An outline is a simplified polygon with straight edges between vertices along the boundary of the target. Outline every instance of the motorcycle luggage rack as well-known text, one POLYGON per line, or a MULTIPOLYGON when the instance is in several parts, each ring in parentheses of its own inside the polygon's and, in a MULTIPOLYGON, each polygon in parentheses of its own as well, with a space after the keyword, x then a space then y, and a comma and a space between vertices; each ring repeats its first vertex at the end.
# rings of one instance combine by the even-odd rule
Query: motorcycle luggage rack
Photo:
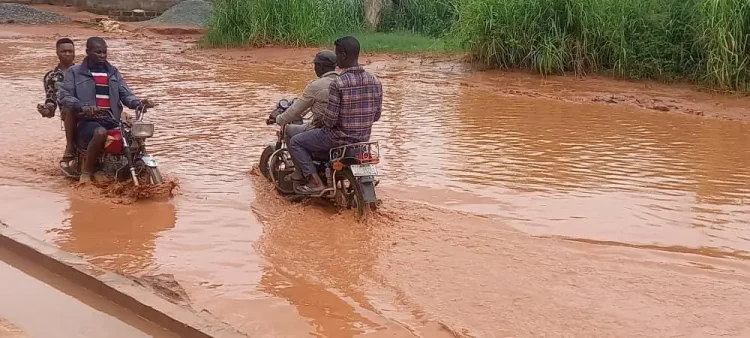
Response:
POLYGON ((361 163, 379 163, 379 141, 373 141, 371 142, 363 142, 344 145, 330 149, 329 156, 331 162, 338 162, 347 157, 354 158, 361 163))

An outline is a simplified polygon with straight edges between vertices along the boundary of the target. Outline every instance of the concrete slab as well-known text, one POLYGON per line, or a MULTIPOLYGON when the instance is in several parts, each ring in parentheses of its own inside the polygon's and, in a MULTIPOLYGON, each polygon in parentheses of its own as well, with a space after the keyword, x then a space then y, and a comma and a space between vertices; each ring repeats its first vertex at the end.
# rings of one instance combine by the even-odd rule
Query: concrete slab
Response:
POLYGON ((0 247, 38 266, 98 295, 111 302, 181 337, 248 337, 228 325, 205 313, 199 313, 172 303, 154 294, 131 280, 117 274, 103 270, 88 263, 80 258, 48 245, 8 226, 0 221, 0 247))

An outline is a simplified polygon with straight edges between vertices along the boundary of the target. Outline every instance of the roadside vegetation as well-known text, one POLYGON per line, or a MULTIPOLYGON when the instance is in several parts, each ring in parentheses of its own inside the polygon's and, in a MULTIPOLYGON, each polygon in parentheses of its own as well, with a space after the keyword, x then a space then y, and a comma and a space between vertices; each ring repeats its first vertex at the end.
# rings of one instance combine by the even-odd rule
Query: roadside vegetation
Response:
POLYGON ((750 1, 744 0, 393 0, 382 10, 377 32, 367 32, 362 0, 216 0, 205 41, 209 46, 224 46, 280 44, 290 46, 330 45, 336 36, 351 34, 361 39, 367 51, 392 52, 439 52, 464 51, 477 64, 488 68, 523 69, 547 75, 571 73, 577 74, 606 73, 625 78, 693 81, 719 89, 748 90, 750 81, 750 1))

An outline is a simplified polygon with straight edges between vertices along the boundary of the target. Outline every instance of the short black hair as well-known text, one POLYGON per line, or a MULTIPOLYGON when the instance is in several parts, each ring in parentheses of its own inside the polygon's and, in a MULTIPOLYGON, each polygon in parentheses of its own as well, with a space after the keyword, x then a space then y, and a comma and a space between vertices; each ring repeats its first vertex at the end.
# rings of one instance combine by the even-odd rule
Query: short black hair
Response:
POLYGON ((352 36, 346 36, 336 40, 334 43, 335 46, 341 48, 345 51, 347 55, 355 58, 359 56, 360 50, 360 44, 358 40, 352 36))
POLYGON ((62 38, 56 41, 56 47, 58 47, 63 44, 73 44, 74 46, 74 42, 69 38, 62 38))
POLYGON ((99 44, 106 45, 106 43, 104 39, 100 37, 91 37, 87 39, 86 46, 87 49, 92 49, 94 46, 99 44))

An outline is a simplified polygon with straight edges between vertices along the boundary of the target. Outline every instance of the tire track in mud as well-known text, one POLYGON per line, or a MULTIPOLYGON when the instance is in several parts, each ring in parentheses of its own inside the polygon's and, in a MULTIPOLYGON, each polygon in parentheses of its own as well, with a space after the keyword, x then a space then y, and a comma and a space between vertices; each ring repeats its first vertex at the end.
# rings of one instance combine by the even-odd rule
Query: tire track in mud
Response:
MULTIPOLYGON (((253 175, 252 181, 257 195, 251 208, 264 225, 264 233, 256 245, 256 249, 278 273, 284 275, 288 282, 318 297, 310 297, 309 302, 317 302, 316 309, 298 310, 301 314, 322 327, 319 333, 334 336, 343 335, 382 336, 451 337, 471 337, 465 333, 453 329, 429 316, 420 308, 409 302, 408 296, 395 286, 387 283, 387 279, 378 271, 380 258, 388 248, 384 233, 403 217, 395 210, 386 205, 362 223, 356 223, 353 210, 339 211, 326 201, 308 200, 294 204, 279 196, 269 183, 264 178, 253 175), (332 327, 349 328, 330 332, 332 327), (325 297, 327 293, 335 295, 335 297, 325 297)), ((282 298, 286 296, 277 290, 265 289, 268 293, 282 298)), ((288 298, 293 305, 296 300, 288 298)))
POLYGON ((416 335, 435 336, 423 332, 429 330, 456 337, 531 336, 574 336, 582 334, 605 337, 659 337, 682 334, 707 336, 742 335, 749 332, 743 326, 750 318, 744 310, 750 303, 737 299, 750 299, 750 288, 746 288, 750 267, 743 263, 728 263, 723 259, 627 248, 594 246, 550 238, 533 237, 502 224, 498 220, 412 201, 400 200, 385 188, 380 190, 384 202, 376 217, 365 224, 357 224, 351 211, 340 213, 326 203, 312 202, 294 205, 279 197, 263 178, 255 177, 253 183, 258 194, 252 208, 265 225, 264 234, 256 245, 259 253, 275 266, 328 290, 338 290, 343 297, 352 299, 360 307, 399 324, 416 335))

